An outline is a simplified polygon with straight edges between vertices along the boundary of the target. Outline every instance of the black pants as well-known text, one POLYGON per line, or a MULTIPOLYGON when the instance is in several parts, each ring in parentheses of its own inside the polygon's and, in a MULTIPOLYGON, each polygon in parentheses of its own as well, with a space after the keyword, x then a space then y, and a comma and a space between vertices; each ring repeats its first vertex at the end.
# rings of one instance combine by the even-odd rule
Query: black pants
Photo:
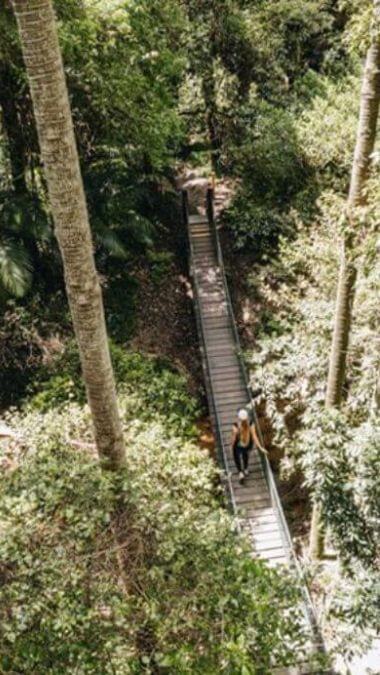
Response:
POLYGON ((249 447, 243 447, 236 444, 233 449, 234 460, 238 473, 248 469, 249 455, 249 447))

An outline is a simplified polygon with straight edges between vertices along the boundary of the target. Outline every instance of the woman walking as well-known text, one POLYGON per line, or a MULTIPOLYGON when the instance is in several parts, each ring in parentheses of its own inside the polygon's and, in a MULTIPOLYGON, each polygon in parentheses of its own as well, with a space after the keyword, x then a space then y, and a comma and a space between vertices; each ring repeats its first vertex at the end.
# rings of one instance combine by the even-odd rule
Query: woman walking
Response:
POLYGON ((240 483, 243 483, 245 478, 248 476, 249 454, 255 444, 264 454, 268 454, 266 450, 261 445, 254 424, 250 425, 248 412, 245 408, 238 411, 238 421, 233 426, 232 449, 235 463, 239 476, 240 483))

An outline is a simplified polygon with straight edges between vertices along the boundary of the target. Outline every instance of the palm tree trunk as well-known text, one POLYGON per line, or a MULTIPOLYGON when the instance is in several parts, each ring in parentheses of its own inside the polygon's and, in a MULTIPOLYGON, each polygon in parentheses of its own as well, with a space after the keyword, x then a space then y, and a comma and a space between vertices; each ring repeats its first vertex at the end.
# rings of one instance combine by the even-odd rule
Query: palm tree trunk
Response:
MULTIPOLYGON (((335 319, 326 395, 326 407, 340 407, 343 396, 351 323, 357 273, 354 252, 356 223, 356 210, 366 204, 365 188, 375 145, 380 101, 380 34, 378 30, 367 53, 363 79, 359 122, 347 206, 348 231, 342 242, 342 254, 335 315, 335 319)), ((320 505, 315 503, 313 509, 309 553, 312 558, 317 559, 323 555, 324 541, 320 505)), ((380 25, 380 0, 374 0, 375 20, 380 25)))
POLYGON ((356 266, 354 262, 351 258, 352 252, 352 242, 347 238, 342 245, 341 261, 336 304, 334 329, 331 352, 327 386, 325 403, 327 407, 340 407, 343 398, 346 370, 346 363, 352 318, 352 309, 355 293, 355 289, 357 274, 356 266))
POLYGON ((376 139, 377 127, 377 123, 379 112, 380 90, 380 38, 378 37, 372 44, 367 53, 361 96, 361 106, 357 139, 354 157, 348 203, 349 212, 356 207, 365 204, 365 194, 363 190, 367 179, 370 167, 376 139))
POLYGON ((123 435, 118 412, 114 379, 107 338, 102 295, 93 255, 93 246, 67 89, 58 39, 55 17, 51 0, 12 0, 18 24, 24 57, 30 85, 42 157, 45 169, 56 234, 63 259, 66 287, 81 358, 82 370, 93 421, 97 446, 100 458, 107 468, 117 469, 124 465, 125 457, 123 435))

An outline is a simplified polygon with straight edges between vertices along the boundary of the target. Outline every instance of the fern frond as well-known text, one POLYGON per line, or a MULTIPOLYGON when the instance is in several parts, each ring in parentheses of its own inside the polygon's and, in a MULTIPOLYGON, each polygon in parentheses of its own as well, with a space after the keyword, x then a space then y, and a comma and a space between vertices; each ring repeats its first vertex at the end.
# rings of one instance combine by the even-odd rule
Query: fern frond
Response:
POLYGON ((0 285, 9 293, 17 297, 22 297, 29 290, 32 279, 32 268, 28 254, 22 244, 11 239, 2 238, 0 241, 0 285))

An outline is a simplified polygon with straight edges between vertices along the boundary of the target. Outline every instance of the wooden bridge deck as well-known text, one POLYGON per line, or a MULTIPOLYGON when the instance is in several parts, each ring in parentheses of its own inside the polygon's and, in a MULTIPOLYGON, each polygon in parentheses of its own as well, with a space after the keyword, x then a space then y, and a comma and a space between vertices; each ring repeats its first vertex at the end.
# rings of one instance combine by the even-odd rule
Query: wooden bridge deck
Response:
POLYGON ((230 497, 238 516, 241 527, 248 535, 252 544, 252 555, 266 560, 271 564, 286 563, 289 558, 289 551, 286 544, 278 514, 272 502, 269 489, 258 450, 254 449, 250 456, 249 476, 242 486, 239 482, 232 455, 231 444, 232 427, 238 409, 250 403, 245 381, 240 366, 233 325, 234 319, 229 308, 221 269, 219 267, 212 231, 207 217, 197 215, 188 217, 188 223, 191 252, 192 275, 197 288, 197 298, 204 352, 204 361, 206 365, 210 408, 213 413, 214 427, 218 425, 229 477, 230 497))

